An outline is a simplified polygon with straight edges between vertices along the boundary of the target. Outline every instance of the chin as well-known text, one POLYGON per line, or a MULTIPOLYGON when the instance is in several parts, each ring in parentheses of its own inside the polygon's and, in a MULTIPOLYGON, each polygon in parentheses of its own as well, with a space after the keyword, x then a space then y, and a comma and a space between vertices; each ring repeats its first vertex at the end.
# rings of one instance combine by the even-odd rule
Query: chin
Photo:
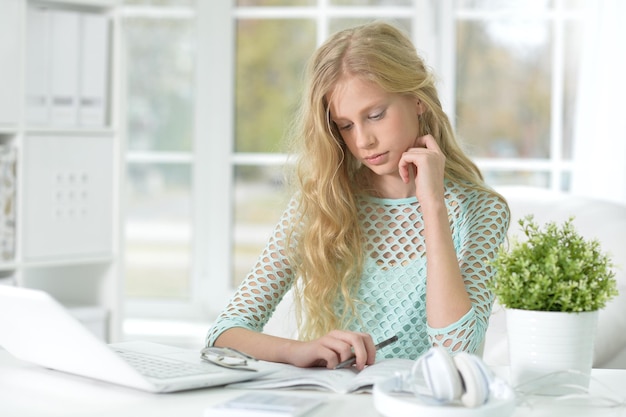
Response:
POLYGON ((386 166, 382 165, 384 166, 367 166, 375 175, 380 176, 395 176, 399 178, 400 178, 399 172, 397 166, 395 167, 386 166))

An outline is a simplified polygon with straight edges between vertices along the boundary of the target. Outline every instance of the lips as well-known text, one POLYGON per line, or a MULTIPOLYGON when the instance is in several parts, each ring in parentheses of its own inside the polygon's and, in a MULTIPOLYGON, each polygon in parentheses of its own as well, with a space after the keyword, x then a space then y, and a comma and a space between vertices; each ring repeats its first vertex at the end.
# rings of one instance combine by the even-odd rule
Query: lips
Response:
POLYGON ((378 165, 383 163, 386 161, 386 157, 388 153, 389 152, 383 152, 385 153, 381 153, 368 156, 363 159, 369 164, 374 165, 378 165))

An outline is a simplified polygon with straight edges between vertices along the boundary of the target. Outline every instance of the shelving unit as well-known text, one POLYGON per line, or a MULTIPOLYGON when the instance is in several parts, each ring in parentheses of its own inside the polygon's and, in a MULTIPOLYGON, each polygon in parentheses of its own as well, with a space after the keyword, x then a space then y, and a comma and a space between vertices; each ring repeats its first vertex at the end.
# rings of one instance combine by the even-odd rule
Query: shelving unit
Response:
POLYGON ((117 72, 118 26, 115 13, 118 0, 0 0, 0 139, 0 284, 21 286, 45 290, 70 308, 74 315, 105 341, 119 340, 121 300, 118 254, 118 162, 120 143, 117 112, 117 72))

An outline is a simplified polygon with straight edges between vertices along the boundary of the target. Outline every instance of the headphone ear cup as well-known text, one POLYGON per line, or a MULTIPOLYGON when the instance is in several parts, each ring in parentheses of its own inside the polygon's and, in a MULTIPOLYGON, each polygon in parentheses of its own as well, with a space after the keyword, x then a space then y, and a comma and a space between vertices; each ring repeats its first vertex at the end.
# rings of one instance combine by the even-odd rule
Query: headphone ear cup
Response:
POLYGON ((467 407, 477 407, 487 402, 489 395, 490 378, 485 366, 480 359, 465 352, 459 352, 452 358, 461 377, 463 385, 463 393, 460 397, 462 403, 467 407))
POLYGON ((434 398, 441 403, 448 403, 460 398, 463 392, 463 387, 461 377, 453 360, 449 353, 444 349, 439 347, 434 347, 420 358, 422 371, 424 379, 434 398))
POLYGON ((393 417, 437 416, 446 417, 455 415, 469 417, 507 417, 514 414, 516 401, 514 392, 507 383, 493 375, 489 369, 479 357, 459 351, 453 358, 444 348, 432 348, 414 362, 411 370, 397 373, 392 377, 376 381, 373 387, 373 397, 374 407, 382 416, 393 417), (459 399, 466 409, 455 404, 448 407, 442 406, 459 399), (417 398, 413 399, 405 397, 408 391, 412 391, 417 398))

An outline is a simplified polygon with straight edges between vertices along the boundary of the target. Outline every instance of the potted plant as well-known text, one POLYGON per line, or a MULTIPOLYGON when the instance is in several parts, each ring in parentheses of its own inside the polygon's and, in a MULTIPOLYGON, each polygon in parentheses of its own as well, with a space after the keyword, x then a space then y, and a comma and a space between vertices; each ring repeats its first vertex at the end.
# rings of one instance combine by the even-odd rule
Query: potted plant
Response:
MULTIPOLYGON (((578 384, 587 385, 593 360, 593 346, 598 313, 618 292, 612 260, 602 251, 597 240, 584 238, 575 230, 572 216, 560 226, 551 221, 541 228, 530 215, 518 220, 525 239, 512 238, 510 247, 503 246, 492 263, 496 274, 488 285, 506 311, 512 383, 519 386, 525 383, 537 385, 538 381, 548 375, 554 376, 563 371, 569 372, 568 383, 578 374, 578 384)), ((556 382, 544 380, 545 384, 554 386, 556 382)))

